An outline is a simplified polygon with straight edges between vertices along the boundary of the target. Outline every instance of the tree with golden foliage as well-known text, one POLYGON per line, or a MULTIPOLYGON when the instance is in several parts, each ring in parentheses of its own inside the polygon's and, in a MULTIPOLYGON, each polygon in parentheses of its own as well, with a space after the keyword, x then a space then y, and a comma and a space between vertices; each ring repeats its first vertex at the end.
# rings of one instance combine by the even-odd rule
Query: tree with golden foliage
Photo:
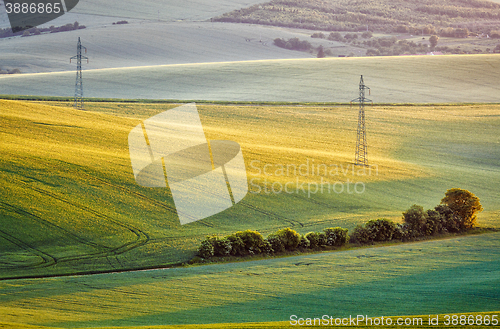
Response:
POLYGON ((441 200, 441 204, 447 205, 453 212, 457 216, 460 227, 461 230, 465 230, 470 229, 476 226, 477 213, 483 210, 483 208, 480 202, 479 198, 472 193, 467 190, 456 188, 451 188, 445 193, 445 197, 441 200))

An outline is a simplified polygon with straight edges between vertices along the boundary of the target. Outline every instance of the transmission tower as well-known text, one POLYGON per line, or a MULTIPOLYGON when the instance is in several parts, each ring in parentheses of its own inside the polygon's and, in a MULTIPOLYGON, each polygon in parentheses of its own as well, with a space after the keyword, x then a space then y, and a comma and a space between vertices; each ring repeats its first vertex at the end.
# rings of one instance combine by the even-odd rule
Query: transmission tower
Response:
POLYGON ((80 37, 78 37, 77 50, 77 55, 70 58, 70 64, 72 59, 77 59, 77 67, 76 76, 75 89, 74 108, 77 109, 84 110, 83 94, 82 71, 82 59, 86 59, 88 64, 88 59, 86 56, 82 56, 82 49, 86 54, 87 50, 86 47, 82 46, 81 42, 80 37))
POLYGON ((351 103, 356 101, 359 102, 359 113, 358 118, 357 137, 356 148, 355 161, 355 165, 361 165, 365 166, 368 165, 367 156, 366 126, 365 125, 365 109, 364 111, 365 102, 373 102, 365 97, 365 91, 367 88, 370 94, 370 88, 365 85, 363 80, 363 76, 361 75, 359 86, 359 97, 351 101, 351 103))

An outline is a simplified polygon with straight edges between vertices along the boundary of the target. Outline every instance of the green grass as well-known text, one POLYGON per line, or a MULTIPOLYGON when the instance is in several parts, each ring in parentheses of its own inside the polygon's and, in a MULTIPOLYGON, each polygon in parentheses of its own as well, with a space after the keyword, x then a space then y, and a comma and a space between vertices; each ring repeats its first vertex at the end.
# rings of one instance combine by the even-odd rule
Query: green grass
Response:
MULTIPOLYGON (((359 76, 363 74, 365 83, 372 89, 370 98, 376 103, 481 103, 500 102, 499 85, 494 83, 500 74, 500 55, 449 55, 443 56, 415 56, 340 58, 249 61, 134 67, 83 71, 86 97, 101 98, 177 99, 182 100, 237 101, 308 102, 325 102, 346 103, 358 96, 359 76)), ((21 90, 26 95, 64 96, 74 95, 74 71, 67 72, 28 74, 0 77, 0 88, 3 94, 19 94, 21 90)))
MULTIPOLYGON (((393 326, 379 325, 373 325, 373 321, 381 321, 372 318, 371 323, 369 319, 366 325, 350 325, 351 328, 370 328, 374 327, 381 328, 394 328, 398 321, 409 321, 412 328, 448 328, 453 326, 449 324, 454 320, 453 316, 457 316, 459 322, 461 317, 471 318, 475 320, 485 319, 489 319, 490 323, 493 315, 498 315, 498 312, 475 312, 471 313, 449 314, 435 315, 403 316, 389 317, 385 316, 383 321, 392 321, 393 326), (429 316, 435 324, 437 316, 437 325, 433 324, 429 326, 429 316)), ((290 328, 297 327, 297 324, 291 326, 290 321, 282 321, 280 322, 264 322, 232 323, 203 324, 189 325, 171 325, 139 326, 143 329, 191 329, 198 328, 202 329, 223 328, 239 329, 256 328, 290 328)), ((53 329, 59 329, 54 327, 23 325, 8 323, 9 328, 30 329, 42 328, 53 329)), ((327 325, 325 322, 320 322, 321 318, 316 318, 316 325, 300 325, 301 328, 315 328, 327 325), (320 326, 318 323, 324 323, 320 326)), ((96 329, 122 329, 139 328, 137 327, 125 326, 115 327, 101 327, 96 329)), ((491 328, 491 325, 474 325, 475 328, 491 328)), ((314 318, 302 318, 304 323, 307 321, 314 321, 314 318)), ((339 324, 344 318, 338 318, 339 324)), ((362 320, 358 323, 362 324, 366 322, 362 320)), ((343 321, 350 321, 348 317, 343 321)), ((337 317, 332 320, 335 321, 337 317)))
POLYGON ((1 159, 2 192, 1 217, 1 277, 65 274, 164 266, 184 262, 193 257, 199 241, 209 234, 227 234, 244 229, 255 229, 265 234, 289 226, 303 234, 333 226, 352 228, 368 220, 385 217, 399 222, 402 212, 415 203, 431 208, 439 202, 448 188, 457 187, 469 189, 480 198, 485 210, 479 217, 480 226, 498 227, 500 203, 495 182, 499 179, 498 105, 385 107, 367 109, 370 162, 378 166, 378 172, 363 176, 351 171, 352 165, 356 128, 356 110, 348 107, 298 106, 258 106, 200 105, 199 110, 207 138, 234 140, 242 145, 251 191, 244 200, 228 210, 198 222, 180 227, 169 190, 139 187, 134 181, 128 158, 127 134, 140 120, 176 106, 171 104, 89 103, 87 112, 26 102, 2 101, 2 152, 7 155, 1 159), (321 179, 332 184, 364 183, 365 193, 335 193, 326 189, 309 195, 292 187, 292 193, 265 193, 263 184, 276 189, 298 179, 313 191, 321 179), (304 166, 307 162, 340 167, 337 173, 274 175, 280 165, 304 166), (270 177, 262 172, 265 164, 272 172, 270 177))
POLYGON ((218 323, 232 323, 288 321, 292 313, 303 318, 329 315, 335 318, 361 314, 373 317, 448 314, 461 314, 473 312, 492 312, 498 315, 499 277, 499 254, 500 233, 458 238, 338 252, 236 263, 148 271, 39 279, 0 281, 1 301, 0 308, 1 322, 61 327, 133 327, 181 324, 214 324, 208 327, 221 327, 218 323))
POLYGON ((378 165, 378 175, 362 176, 348 172, 333 176, 317 175, 266 176, 255 168, 313 162, 346 167, 352 163, 356 133, 357 109, 346 106, 236 105, 200 104, 198 108, 207 138, 234 140, 241 144, 247 167, 248 177, 282 184, 297 178, 311 184, 323 179, 346 183, 347 179, 364 183, 367 189, 361 194, 315 193, 309 198, 304 193, 250 194, 236 206, 212 217, 184 226, 179 226, 170 195, 163 189, 143 188, 135 184, 128 158, 127 135, 141 120, 177 105, 168 103, 91 102, 87 104, 87 111, 78 111, 62 106, 69 103, 1 100, 1 131, 0 276, 4 278, 67 274, 63 277, 1 280, 0 285, 0 323, 6 326, 85 327, 131 327, 179 324, 204 324, 237 323, 287 321, 292 313, 304 317, 356 315, 389 316, 498 311, 498 292, 499 233, 465 236, 439 240, 244 262, 131 272, 76 276, 71 274, 165 266, 187 261, 193 256, 197 245, 208 234, 225 234, 244 229, 255 229, 265 234, 288 225, 302 233, 334 226, 352 228, 359 223, 382 217, 400 221, 401 213, 415 202, 429 208, 438 204, 447 188, 457 187, 469 189, 479 197, 485 209, 477 220, 481 226, 499 227, 500 202, 498 196, 500 141, 497 131, 500 125, 500 106, 491 104, 435 106, 377 106, 367 108, 367 123, 370 163, 378 165))

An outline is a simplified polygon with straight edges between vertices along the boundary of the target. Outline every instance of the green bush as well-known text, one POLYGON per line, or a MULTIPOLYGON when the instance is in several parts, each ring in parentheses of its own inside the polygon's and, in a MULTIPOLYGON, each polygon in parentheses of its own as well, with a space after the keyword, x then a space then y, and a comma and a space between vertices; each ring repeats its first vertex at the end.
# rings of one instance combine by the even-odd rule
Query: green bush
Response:
POLYGON ((324 232, 318 232, 318 243, 319 247, 323 247, 327 246, 327 238, 324 232))
POLYGON ((312 34, 311 37, 312 38, 319 38, 324 39, 327 37, 321 32, 316 32, 312 34))
POLYGON ((385 219, 378 219, 376 220, 371 220, 366 223, 365 226, 370 232, 370 235, 373 241, 391 241, 394 237, 399 235, 399 229, 396 224, 389 220, 385 219))
POLYGON ((268 243, 270 244, 272 249, 274 253, 284 252, 285 251, 285 247, 280 237, 276 235, 273 233, 274 234, 270 234, 267 238, 268 243))
POLYGON ((373 238, 371 234, 371 231, 364 226, 363 225, 360 225, 356 226, 352 233, 350 237, 350 242, 354 243, 363 244, 368 244, 373 242, 373 238))
POLYGON ((366 55, 367 56, 379 56, 381 55, 380 50, 371 48, 367 50, 366 55))
POLYGON ((358 35, 354 33, 348 33, 344 35, 344 39, 350 41, 351 41, 358 38, 358 35))
POLYGON ((435 211, 436 211, 440 214, 442 226, 443 226, 443 230, 452 233, 459 232, 460 230, 460 226, 459 221, 457 217, 454 213, 451 208, 446 205, 439 205, 435 207, 435 211))
POLYGON ((212 244, 214 248, 214 256, 222 256, 222 257, 230 255, 232 250, 232 246, 231 242, 227 237, 221 238, 219 238, 215 237, 215 238, 211 240, 212 244))
POLYGON ((453 212, 456 217, 459 221, 460 231, 465 231, 470 229, 476 226, 477 213, 481 212, 483 208, 480 202, 479 198, 469 191, 457 188, 451 188, 445 193, 445 197, 441 200, 441 204, 447 205, 453 212))
POLYGON ((285 48, 286 42, 286 41, 280 38, 276 38, 275 40, 274 38, 274 44, 279 47, 284 48, 285 48))
POLYGON ((320 45, 318 49, 317 58, 322 58, 326 57, 326 55, 322 46, 320 45))
POLYGON ((398 230, 398 239, 399 239, 404 242, 407 241, 411 240, 410 233, 408 229, 409 225, 407 223, 403 223, 399 224, 399 223, 397 224, 398 230))
POLYGON ((314 249, 319 247, 319 243, 318 232, 309 232, 305 234, 304 238, 308 240, 310 248, 314 249))
POLYGON ((303 249, 307 249, 310 248, 311 243, 310 242, 304 235, 301 235, 300 240, 298 247, 303 249))
POLYGON ((366 31, 361 34, 362 38, 363 38, 367 39, 372 38, 373 35, 372 32, 368 31, 366 31))
POLYGON ((261 252, 266 254, 270 254, 274 253, 274 248, 273 250, 271 243, 266 239, 265 238, 263 244, 261 248, 261 252))
POLYGON ((410 238, 420 237, 426 235, 426 229, 427 215, 422 206, 413 204, 408 210, 403 213, 403 219, 406 224, 408 224, 407 230, 410 238))
MULTIPOLYGON (((277 239, 279 239, 284 249, 291 251, 295 250, 298 246, 301 238, 299 233, 298 233, 294 230, 289 228, 285 228, 269 235, 271 236, 274 241, 277 237, 277 239)), ((272 242, 270 241, 273 246, 273 249, 276 251, 272 242)), ((281 248, 278 243, 279 250, 281 248)), ((268 236, 268 240, 269 242, 269 238, 268 236)))
POLYGON ((324 232, 310 232, 305 235, 306 239, 310 241, 310 248, 314 249, 323 247, 327 245, 327 238, 324 232))
POLYGON ((328 228, 324 229, 325 239, 326 237, 326 245, 331 246, 341 246, 346 244, 349 240, 348 234, 348 230, 339 227, 335 227, 333 228, 328 228))
POLYGON ((261 233, 251 230, 247 230, 241 231, 235 233, 234 235, 240 238, 244 245, 245 253, 252 254, 256 254, 261 253, 264 246, 264 238, 261 233))
POLYGON ((227 238, 230 241, 231 245, 231 250, 230 254, 236 256, 242 256, 246 255, 246 252, 245 245, 242 239, 234 234, 227 236, 227 238))
POLYGON ((279 38, 274 39, 274 44, 279 47, 284 48, 291 50, 306 51, 310 51, 308 50, 312 49, 312 45, 307 41, 300 41, 298 38, 294 37, 296 38, 292 38, 287 41, 283 39, 279 38))
POLYGON ((210 239, 211 239, 211 237, 207 237, 206 239, 202 241, 198 250, 198 255, 203 258, 207 259, 213 256, 214 256, 214 248, 212 243, 210 239))
POLYGON ((342 41, 344 40, 342 36, 339 32, 333 32, 329 34, 328 39, 328 40, 333 41, 342 41))
POLYGON ((434 235, 442 233, 444 233, 446 230, 443 224, 444 224, 443 218, 439 212, 438 211, 429 209, 426 213, 427 222, 426 223, 426 235, 434 235))

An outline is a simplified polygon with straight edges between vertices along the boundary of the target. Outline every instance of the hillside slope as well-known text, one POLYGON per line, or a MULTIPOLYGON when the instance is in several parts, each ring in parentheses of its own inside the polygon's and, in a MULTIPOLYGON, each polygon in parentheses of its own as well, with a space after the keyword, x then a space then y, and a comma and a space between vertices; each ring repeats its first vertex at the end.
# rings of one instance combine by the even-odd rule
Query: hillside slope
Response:
MULTIPOLYGON (((321 317, 325 314, 334 318, 355 317, 359 314, 371 317, 421 315, 426 329, 429 314, 462 314, 468 312, 493 312, 498 315, 500 287, 499 253, 500 233, 385 247, 262 260, 250 262, 124 273, 56 278, 41 280, 14 280, 0 283, 3 294, 0 298, 0 325, 39 325, 45 328, 71 328, 122 327, 131 328, 179 324, 261 322, 268 321, 289 321, 291 315, 304 318, 321 317)), ((256 324, 248 328, 271 328, 256 324)), ((240 328, 237 324, 222 328, 240 328)), ((441 321, 439 328, 446 328, 441 321)))
POLYGON ((380 107, 368 110, 369 158, 378 171, 360 173, 351 169, 356 131, 356 110, 348 107, 265 107, 201 105, 199 109, 207 140, 234 140, 241 145, 246 164, 250 193, 234 207, 201 221, 181 226, 169 190, 161 188, 144 188, 135 183, 128 152, 128 133, 143 119, 172 108, 173 104, 88 104, 90 110, 115 113, 111 115, 17 101, 0 101, 1 114, 0 175, 0 277, 59 274, 163 266, 188 260, 194 256, 197 244, 208 234, 224 234, 245 229, 257 229, 265 235, 280 228, 292 227, 302 233, 334 226, 352 228, 365 221, 382 217, 400 221, 401 212, 416 202, 427 208, 435 206, 448 188, 457 187, 469 189, 479 197, 485 210, 479 217, 479 225, 498 226, 500 206, 498 194, 500 143, 498 135, 500 108, 494 105, 443 107, 380 107), (279 165, 307 166, 309 174, 294 172, 284 175, 275 175, 279 165), (338 173, 311 173, 312 163, 338 167, 338 173), (317 188, 322 181, 336 186, 336 190, 317 188), (291 193, 285 193, 278 187, 292 181, 291 193), (306 185, 304 190, 294 182, 306 185))
MULTIPOLYGON (((73 70, 77 67, 75 61, 70 62, 69 58, 75 55, 78 36, 87 50, 88 63, 83 61, 83 70, 95 69, 174 64, 268 59, 311 58, 312 54, 287 50, 274 46, 272 40, 278 37, 287 38, 298 37, 302 38, 309 37, 306 33, 265 27, 203 22, 158 22, 136 21, 121 25, 112 25, 111 21, 75 31, 45 34, 36 36, 0 39, 0 65, 3 69, 12 68, 19 68, 22 73, 52 72, 73 70)), ((85 19, 77 19, 82 24, 88 24, 85 19)))
MULTIPOLYGON (((500 102, 500 55, 451 55, 447 56, 413 56, 310 59, 250 61, 121 68, 117 69, 89 70, 83 72, 84 92, 85 97, 202 100, 313 102, 348 102, 358 96, 359 75, 364 75, 366 84, 373 89, 371 98, 377 103, 439 103, 472 102, 500 102)), ((0 76, 0 91, 6 94, 69 96, 74 94, 74 71, 48 74, 31 74, 0 76)))
MULTIPOLYGON (((286 1, 275 0, 242 9, 238 9, 215 18, 216 21, 252 23, 300 28, 307 28, 313 30, 338 31, 363 31, 367 30, 379 32, 409 33, 416 34, 427 30, 426 34, 438 34, 445 28, 467 28, 475 33, 486 33, 500 28, 498 21, 500 17, 500 4, 490 1, 437 0, 433 1, 418 0, 414 1, 402 0, 353 1, 343 0, 332 1, 314 0, 298 0, 286 1)), ((462 33, 464 37, 468 33, 462 33)))

